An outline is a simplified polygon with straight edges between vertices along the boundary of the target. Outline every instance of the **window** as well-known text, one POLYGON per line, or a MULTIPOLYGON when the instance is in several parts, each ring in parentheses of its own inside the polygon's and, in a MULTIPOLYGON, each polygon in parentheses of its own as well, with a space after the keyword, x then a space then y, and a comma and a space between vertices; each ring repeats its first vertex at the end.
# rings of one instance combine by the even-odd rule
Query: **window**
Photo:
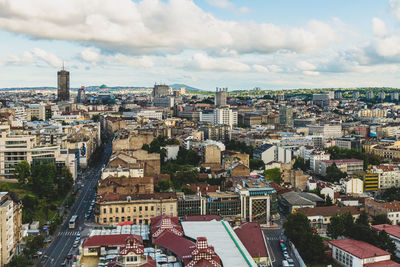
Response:
POLYGON ((106 212, 106 208, 104 208, 103 211, 104 214, 108 213, 106 212))
POLYGON ((121 217, 121 222, 125 222, 125 217, 121 217))
POLYGON ((139 206, 139 210, 141 213, 142 209, 142 206, 139 206))
POLYGON ((151 206, 151 211, 154 211, 154 206, 151 206))
POLYGON ((105 218, 103 218, 103 223, 106 223, 107 221, 107 219, 105 218))
POLYGON ((145 211, 148 211, 148 206, 145 206, 145 211))
POLYGON ((110 214, 112 214, 112 208, 110 208, 109 211, 110 214))
POLYGON ((116 210, 116 213, 118 213, 118 208, 114 209, 116 210))
POLYGON ((124 213, 124 207, 122 207, 121 210, 122 213, 124 213))
POLYGON ((119 222, 119 217, 116 217, 116 222, 119 222))
POLYGON ((131 221, 131 217, 129 215, 127 218, 127 221, 131 221))
POLYGON ((173 206, 174 207, 171 203, 170 208, 170 210, 173 210, 173 206))
POLYGON ((113 218, 111 216, 109 219, 110 224, 112 221, 113 223, 113 218))

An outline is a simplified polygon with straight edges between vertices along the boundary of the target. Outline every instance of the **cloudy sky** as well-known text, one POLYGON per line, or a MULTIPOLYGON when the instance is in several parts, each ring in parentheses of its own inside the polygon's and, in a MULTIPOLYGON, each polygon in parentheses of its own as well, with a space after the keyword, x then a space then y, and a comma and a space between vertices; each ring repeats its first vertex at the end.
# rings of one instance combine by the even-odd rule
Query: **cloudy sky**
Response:
POLYGON ((298 88, 382 86, 400 87, 400 0, 281 0, 277 1, 267 0, 238 1, 230 0, 140 0, 0 0, 0 87, 45 86, 56 86, 56 72, 65 61, 66 69, 71 70, 71 87, 106 84, 110 86, 151 86, 156 82, 171 83, 182 83, 211 91, 216 87, 228 87, 232 89, 248 89, 259 87, 265 89, 298 88))

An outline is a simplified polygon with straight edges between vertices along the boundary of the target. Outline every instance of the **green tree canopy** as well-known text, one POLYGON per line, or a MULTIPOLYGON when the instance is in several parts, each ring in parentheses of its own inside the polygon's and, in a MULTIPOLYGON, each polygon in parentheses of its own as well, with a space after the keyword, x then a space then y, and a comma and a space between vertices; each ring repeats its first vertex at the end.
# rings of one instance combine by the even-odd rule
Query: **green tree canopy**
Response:
POLYGON ((276 182, 274 183, 280 184, 282 182, 281 177, 281 173, 279 168, 271 168, 273 169, 269 169, 265 170, 265 178, 266 180, 276 182))
POLYGON ((387 224, 391 224, 391 220, 389 219, 388 218, 386 214, 380 214, 373 216, 373 218, 372 225, 387 224))
POLYGON ((307 169, 307 165, 306 160, 302 157, 298 156, 298 158, 297 156, 293 165, 293 169, 300 169, 304 171, 308 170, 307 169))
POLYGON ((18 179, 19 184, 21 184, 21 185, 26 183, 31 174, 31 168, 29 163, 25 160, 20 162, 15 166, 15 168, 14 173, 16 178, 18 179))
POLYGON ((253 170, 258 170, 265 169, 265 165, 263 161, 258 159, 250 159, 250 169, 253 170))
POLYGON ((299 213, 290 214, 287 220, 284 224, 284 232, 287 237, 292 241, 298 250, 304 261, 308 263, 319 263, 324 262, 325 256, 325 247, 322 238, 317 234, 313 233, 311 226, 307 217, 303 213, 299 212, 299 213))
POLYGON ((327 167, 326 170, 326 177, 328 181, 333 182, 337 182, 341 179, 346 177, 347 175, 346 173, 341 171, 334 162, 333 164, 327 167))

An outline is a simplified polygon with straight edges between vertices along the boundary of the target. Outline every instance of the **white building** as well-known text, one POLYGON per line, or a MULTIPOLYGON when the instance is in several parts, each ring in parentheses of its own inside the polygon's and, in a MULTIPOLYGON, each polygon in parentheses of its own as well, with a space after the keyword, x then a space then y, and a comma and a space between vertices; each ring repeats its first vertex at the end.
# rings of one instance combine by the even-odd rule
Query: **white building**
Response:
POLYGON ((310 135, 319 135, 326 139, 329 138, 335 138, 342 137, 342 128, 341 124, 337 125, 334 125, 326 124, 324 125, 310 125, 308 126, 310 135))
POLYGON ((45 106, 40 105, 36 104, 30 104, 26 109, 26 118, 28 121, 32 121, 33 119, 38 120, 45 120, 45 106))
POLYGON ((387 264, 381 266, 384 266, 395 263, 390 260, 391 254, 386 251, 369 244, 365 242, 351 239, 342 239, 338 240, 329 241, 329 246, 332 250, 332 258, 343 266, 350 267, 357 267, 370 266, 368 264, 383 262, 387 264))
POLYGON ((317 162, 323 160, 330 160, 330 154, 328 154, 323 151, 316 151, 312 153, 309 158, 310 160, 310 168, 314 171, 315 171, 317 166, 317 162))
POLYGON ((205 110, 200 113, 200 121, 203 122, 213 124, 230 125, 228 126, 232 127, 238 124, 238 115, 237 111, 232 109, 228 107, 220 107, 222 108, 217 108, 213 110, 205 110))
POLYGON ((381 165, 373 166, 371 170, 371 173, 375 173, 379 174, 379 189, 386 189, 392 187, 400 187, 400 171, 398 167, 395 165, 383 164, 381 165))
POLYGON ((373 225, 372 228, 373 228, 379 232, 380 231, 384 230, 389 236, 393 241, 396 247, 396 251, 395 253, 397 257, 400 257, 400 226, 398 225, 380 224, 382 225, 373 225))
POLYGON ((356 178, 352 178, 347 181, 346 181, 344 185, 346 194, 362 194, 363 192, 363 181, 360 179, 356 178))
POLYGON ((166 156, 165 161, 170 159, 175 160, 177 158, 179 150, 179 145, 167 145, 167 146, 162 148, 166 149, 166 156))

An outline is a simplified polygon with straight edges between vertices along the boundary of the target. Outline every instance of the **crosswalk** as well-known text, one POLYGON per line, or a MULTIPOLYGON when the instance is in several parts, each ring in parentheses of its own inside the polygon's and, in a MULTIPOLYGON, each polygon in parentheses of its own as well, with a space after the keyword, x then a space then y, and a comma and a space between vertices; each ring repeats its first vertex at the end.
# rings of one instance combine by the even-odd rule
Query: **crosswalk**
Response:
POLYGON ((80 232, 78 231, 62 231, 58 233, 58 236, 75 236, 80 232))
POLYGON ((271 241, 276 240, 280 240, 280 238, 278 237, 266 237, 267 240, 271 241))

